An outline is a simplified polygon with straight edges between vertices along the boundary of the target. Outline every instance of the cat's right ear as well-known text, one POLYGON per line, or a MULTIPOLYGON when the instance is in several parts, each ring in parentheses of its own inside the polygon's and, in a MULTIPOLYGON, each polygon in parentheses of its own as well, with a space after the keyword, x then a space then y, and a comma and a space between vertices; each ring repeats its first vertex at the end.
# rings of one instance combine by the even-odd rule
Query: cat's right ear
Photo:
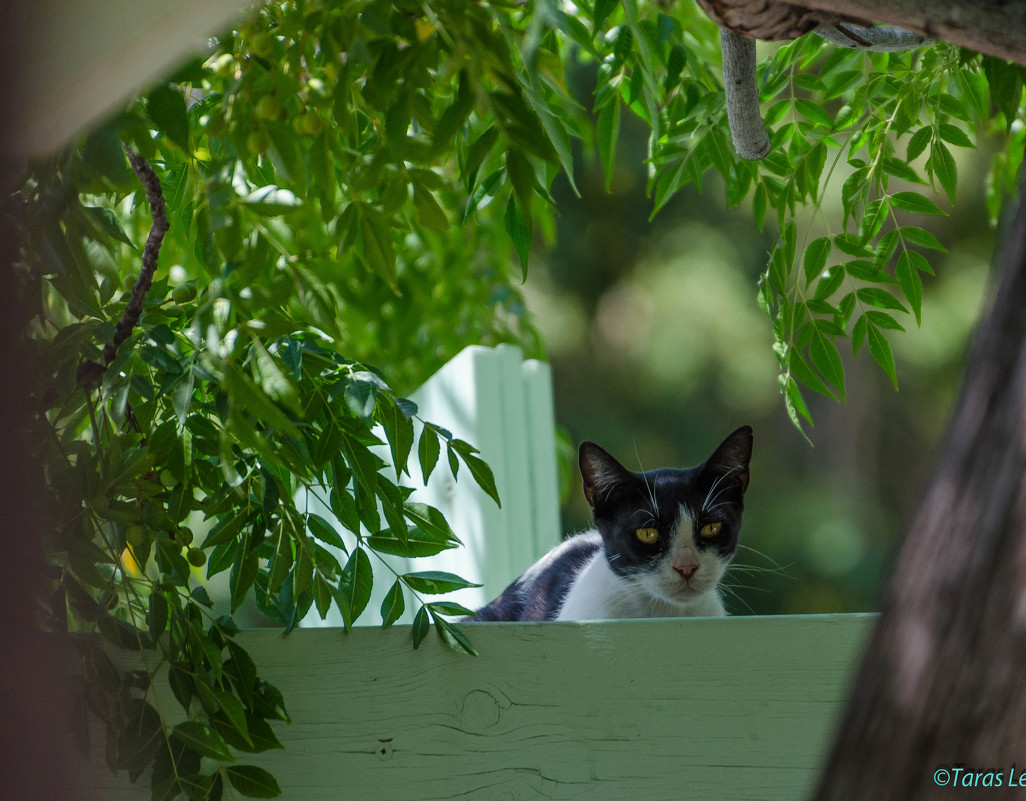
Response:
POLYGON ((618 487, 630 482, 632 474, 602 448, 590 441, 583 441, 579 449, 579 465, 583 480, 584 493, 589 504, 592 508, 608 499, 618 487))

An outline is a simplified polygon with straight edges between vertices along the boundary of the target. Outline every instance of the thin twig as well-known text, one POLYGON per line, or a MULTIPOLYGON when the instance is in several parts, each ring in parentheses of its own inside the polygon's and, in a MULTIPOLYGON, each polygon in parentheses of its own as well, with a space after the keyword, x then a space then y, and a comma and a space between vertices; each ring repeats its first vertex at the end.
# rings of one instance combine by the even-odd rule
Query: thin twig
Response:
POLYGON ((145 246, 142 259, 142 267, 139 278, 133 287, 130 299, 115 329, 113 341, 104 348, 105 364, 109 365, 115 357, 119 347, 128 337, 140 318, 146 294, 150 288, 155 271, 163 238, 169 227, 164 199, 160 182, 147 160, 133 151, 126 144, 124 148, 131 166, 145 189, 153 220, 145 246))

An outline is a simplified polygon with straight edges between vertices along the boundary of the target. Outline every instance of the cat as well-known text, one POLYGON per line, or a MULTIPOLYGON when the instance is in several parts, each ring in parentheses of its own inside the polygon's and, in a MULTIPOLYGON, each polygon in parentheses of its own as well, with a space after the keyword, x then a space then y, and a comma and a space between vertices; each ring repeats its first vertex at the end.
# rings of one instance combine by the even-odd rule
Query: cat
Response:
POLYGON ((689 469, 667 468, 638 473, 629 471, 598 445, 585 440, 578 451, 585 496, 592 509, 595 528, 568 538, 546 554, 468 621, 542 621, 726 615, 717 587, 737 546, 753 442, 753 429, 745 425, 729 435, 703 464, 689 469))

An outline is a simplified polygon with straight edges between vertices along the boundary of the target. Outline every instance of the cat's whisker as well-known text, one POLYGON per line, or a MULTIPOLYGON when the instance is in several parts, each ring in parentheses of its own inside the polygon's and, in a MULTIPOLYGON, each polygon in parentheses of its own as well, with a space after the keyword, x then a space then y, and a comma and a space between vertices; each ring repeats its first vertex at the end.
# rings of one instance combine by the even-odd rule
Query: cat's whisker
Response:
MULTIPOLYGON (((711 497, 722 482, 733 472, 734 472, 740 468, 732 467, 714 481, 708 492, 705 500, 703 504, 703 509, 707 507, 707 505, 715 500, 719 493, 715 497, 711 497)), ((720 491, 721 493, 729 488, 729 486, 720 491)))
POLYGON ((728 593, 730 597, 742 604, 747 609, 750 614, 755 615, 755 611, 733 588, 726 585, 721 585, 721 589, 728 593))
POLYGON ((787 567, 793 566, 794 563, 789 563, 789 565, 783 567, 768 555, 761 551, 753 547, 739 543, 738 543, 736 548, 743 550, 749 551, 771 563, 775 568, 784 569, 787 567))

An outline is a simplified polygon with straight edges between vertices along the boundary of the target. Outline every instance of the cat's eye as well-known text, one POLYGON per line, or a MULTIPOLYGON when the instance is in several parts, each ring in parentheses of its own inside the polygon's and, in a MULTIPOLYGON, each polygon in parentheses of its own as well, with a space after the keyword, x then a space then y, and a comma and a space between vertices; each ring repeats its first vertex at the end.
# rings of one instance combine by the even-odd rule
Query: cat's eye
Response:
POLYGON ((657 528, 638 528, 635 533, 638 540, 645 544, 654 544, 659 538, 659 533, 657 528))
POLYGON ((705 525, 700 532, 700 536, 707 539, 718 536, 722 530, 722 523, 718 522, 713 522, 705 525))

